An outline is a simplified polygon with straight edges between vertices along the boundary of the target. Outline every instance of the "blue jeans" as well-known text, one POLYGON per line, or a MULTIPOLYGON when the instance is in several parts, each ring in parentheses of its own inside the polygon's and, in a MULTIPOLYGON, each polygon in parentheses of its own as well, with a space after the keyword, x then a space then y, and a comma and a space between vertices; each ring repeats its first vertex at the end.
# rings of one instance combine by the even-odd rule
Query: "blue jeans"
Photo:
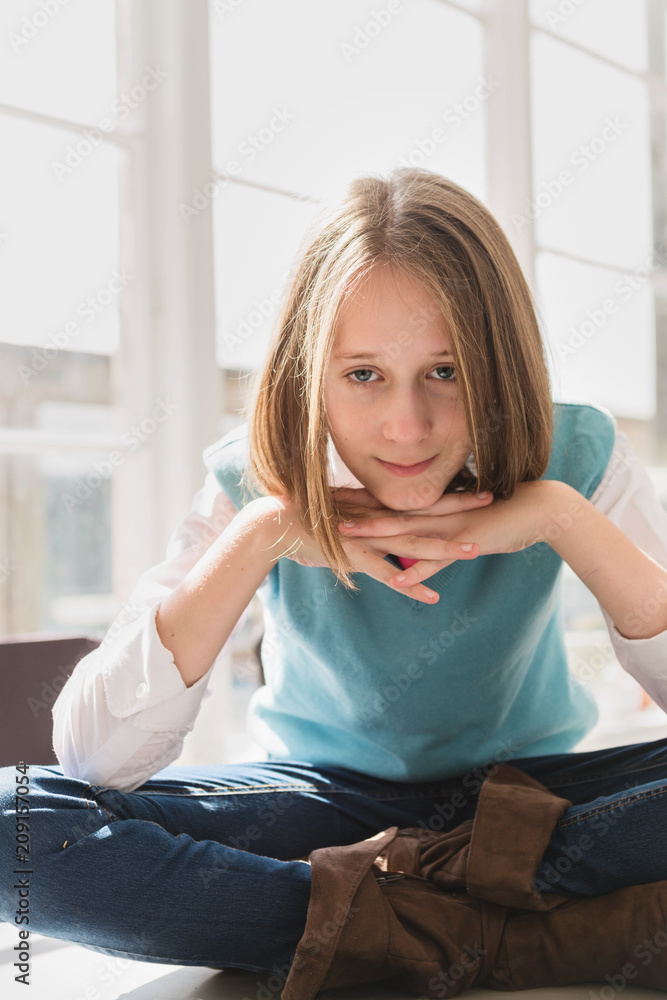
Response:
MULTIPOLYGON (((59 766, 29 766, 28 781, 13 767, 0 769, 0 919, 11 922, 29 904, 29 930, 75 942, 106 954, 157 962, 287 974, 305 925, 310 892, 310 867, 301 860, 317 847, 355 843, 391 826, 446 830, 473 816, 481 781, 498 765, 491 763, 456 779, 426 782, 391 782, 346 769, 275 759, 266 762, 165 768, 129 794, 62 775, 59 766), (16 813, 17 789, 30 812, 16 813), (17 860, 17 852, 29 848, 27 864, 17 860)), ((573 803, 558 823, 534 882, 538 891, 586 896, 603 894, 626 885, 667 879, 667 739, 598 751, 514 759, 509 762, 573 803)))

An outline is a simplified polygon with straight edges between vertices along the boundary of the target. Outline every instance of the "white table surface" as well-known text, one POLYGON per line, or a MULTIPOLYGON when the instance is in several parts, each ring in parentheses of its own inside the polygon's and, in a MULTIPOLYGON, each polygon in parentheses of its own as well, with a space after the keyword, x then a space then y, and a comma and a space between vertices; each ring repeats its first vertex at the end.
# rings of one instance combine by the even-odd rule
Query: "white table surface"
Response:
MULTIPOLYGON (((222 972, 200 967, 187 967, 123 960, 53 938, 30 934, 32 956, 29 988, 14 982, 13 949, 18 940, 16 927, 0 922, 0 999, 5 1000, 152 1000, 279 1000, 279 992, 269 974, 222 972)), ((612 997, 610 985, 589 983, 579 986, 522 991, 520 997, 529 1000, 617 1000, 658 1000, 664 992, 627 986, 612 997)), ((377 985, 340 990, 340 1000, 410 1000, 409 994, 377 985)), ((508 994, 475 988, 464 995, 471 1000, 492 1000, 508 994)))

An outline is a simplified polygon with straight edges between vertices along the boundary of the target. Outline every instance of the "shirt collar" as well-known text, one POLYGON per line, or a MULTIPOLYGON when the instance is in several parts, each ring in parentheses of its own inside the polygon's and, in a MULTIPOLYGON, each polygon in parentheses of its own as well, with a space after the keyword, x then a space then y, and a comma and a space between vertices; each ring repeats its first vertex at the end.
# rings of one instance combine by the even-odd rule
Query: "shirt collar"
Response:
POLYGON ((358 480, 348 468, 343 461, 334 445, 332 438, 329 435, 328 446, 329 472, 329 482, 330 486, 338 488, 344 487, 353 488, 364 488, 362 483, 358 480))

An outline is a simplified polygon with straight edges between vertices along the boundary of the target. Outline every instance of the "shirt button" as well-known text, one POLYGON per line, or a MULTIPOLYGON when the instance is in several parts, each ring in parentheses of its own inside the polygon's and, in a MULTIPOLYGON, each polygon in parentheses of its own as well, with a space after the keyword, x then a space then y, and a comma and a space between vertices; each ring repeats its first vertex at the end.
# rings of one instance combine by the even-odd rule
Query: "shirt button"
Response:
POLYGON ((148 687, 146 683, 142 682, 137 686, 135 694, 137 698, 144 698, 148 691, 148 687))

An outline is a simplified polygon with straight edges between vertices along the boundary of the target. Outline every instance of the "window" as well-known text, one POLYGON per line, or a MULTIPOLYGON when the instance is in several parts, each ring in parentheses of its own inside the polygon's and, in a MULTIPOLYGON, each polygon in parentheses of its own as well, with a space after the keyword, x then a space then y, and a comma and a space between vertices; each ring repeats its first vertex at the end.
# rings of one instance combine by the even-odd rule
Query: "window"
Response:
POLYGON ((3 5, 2 19, 7 50, 0 66, 0 124, 3 200, 0 279, 2 310, 0 443, 0 508, 3 568, 0 595, 0 629, 7 633, 90 629, 107 625, 113 604, 111 571, 110 480, 93 474, 113 434, 109 357, 117 350, 119 338, 119 221, 118 180, 124 148, 119 136, 120 108, 116 108, 116 14, 114 0, 68 6, 54 4, 28 11, 25 4, 13 0, 3 5))

